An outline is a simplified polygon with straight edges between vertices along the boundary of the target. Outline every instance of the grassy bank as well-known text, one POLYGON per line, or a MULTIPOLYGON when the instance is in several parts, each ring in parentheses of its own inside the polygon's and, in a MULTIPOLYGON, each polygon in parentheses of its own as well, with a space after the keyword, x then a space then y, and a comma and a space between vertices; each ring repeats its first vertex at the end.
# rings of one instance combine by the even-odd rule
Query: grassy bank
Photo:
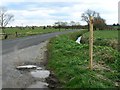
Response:
POLYGON ((77 44, 75 41, 76 37, 80 35, 80 34, 84 32, 82 30, 81 32, 73 33, 65 35, 62 35, 52 39, 51 40, 48 47, 49 53, 49 55, 48 68, 55 73, 56 77, 59 79, 61 86, 61 87, 66 88, 112 88, 117 87, 119 86, 119 82, 118 82, 120 78, 119 75, 119 71, 118 73, 119 68, 120 52, 119 52, 111 47, 105 46, 100 46, 94 45, 94 56, 93 64, 94 68, 92 71, 88 69, 89 57, 89 49, 88 44, 77 44))

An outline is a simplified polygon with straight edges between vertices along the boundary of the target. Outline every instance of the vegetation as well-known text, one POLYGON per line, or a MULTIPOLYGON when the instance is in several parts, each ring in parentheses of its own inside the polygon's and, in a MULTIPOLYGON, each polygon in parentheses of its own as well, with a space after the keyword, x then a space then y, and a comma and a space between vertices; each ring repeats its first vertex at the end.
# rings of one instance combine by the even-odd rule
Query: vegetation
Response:
MULTIPOLYGON (((118 30, 103 30, 101 31, 97 30, 99 31, 94 31, 94 45, 107 46, 113 47, 113 48, 117 50, 118 48, 118 43, 119 45, 118 40, 118 30)), ((87 43, 85 44, 89 43, 89 31, 88 33, 84 34, 82 38, 82 43, 85 43, 83 44, 87 43)))
MULTIPOLYGON (((7 39, 9 39, 21 37, 35 35, 48 33, 61 31, 60 32, 67 30, 71 30, 70 29, 66 29, 62 28, 60 30, 58 29, 53 28, 41 27, 8 27, 10 28, 5 28, 4 31, 6 33, 7 37, 7 39)), ((3 39, 4 39, 4 38, 3 37, 3 39)))
MULTIPOLYGON (((56 38, 52 38, 48 46, 49 51, 49 55, 48 68, 53 71, 60 81, 61 87, 66 88, 114 88, 119 86, 119 84, 118 82, 120 78, 119 75, 120 75, 119 71, 120 65, 119 61, 120 59, 120 52, 119 52, 111 47, 106 46, 94 45, 94 58, 93 67, 94 67, 93 71, 92 71, 88 69, 89 53, 89 49, 88 44, 77 44, 75 41, 76 37, 78 37, 78 34, 85 33, 85 31, 79 31, 81 32, 72 33, 65 35, 57 36, 56 38)), ((112 30, 111 32, 108 31, 108 33, 111 33, 110 35, 105 37, 104 34, 100 34, 102 38, 109 38, 107 37, 116 38, 115 35, 111 35, 113 34, 112 30)), ((96 33, 101 33, 99 32, 101 31, 96 31, 96 33)), ((100 37, 96 35, 95 35, 95 37, 100 37)), ((87 32, 86 35, 88 35, 87 32)), ((107 34, 107 31, 105 31, 106 32, 107 34)), ((102 33, 102 30, 101 32, 102 33)))

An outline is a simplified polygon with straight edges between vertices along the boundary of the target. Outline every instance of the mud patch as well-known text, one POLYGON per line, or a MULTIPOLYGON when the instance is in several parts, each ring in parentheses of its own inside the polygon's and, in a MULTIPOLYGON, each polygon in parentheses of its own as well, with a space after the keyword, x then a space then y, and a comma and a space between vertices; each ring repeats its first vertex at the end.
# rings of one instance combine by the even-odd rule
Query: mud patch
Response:
POLYGON ((28 89, 25 90, 31 90, 29 88, 47 88, 48 84, 43 82, 40 82, 40 81, 28 87, 28 89))
POLYGON ((28 86, 27 88, 48 88, 48 84, 49 85, 46 81, 46 78, 48 78, 50 74, 50 71, 46 70, 44 65, 44 69, 43 67, 39 67, 41 66, 40 63, 38 67, 37 65, 33 65, 37 63, 32 64, 34 63, 30 62, 28 62, 26 63, 25 61, 24 63, 20 63, 24 65, 17 66, 16 69, 20 71, 21 74, 25 74, 26 73, 30 75, 32 76, 30 77, 33 77, 36 81, 36 82, 28 86), (28 65, 29 64, 31 65, 28 65))
POLYGON ((46 81, 49 85, 47 86, 51 89, 56 88, 61 88, 61 85, 58 79, 52 71, 47 79, 46 77, 46 81))

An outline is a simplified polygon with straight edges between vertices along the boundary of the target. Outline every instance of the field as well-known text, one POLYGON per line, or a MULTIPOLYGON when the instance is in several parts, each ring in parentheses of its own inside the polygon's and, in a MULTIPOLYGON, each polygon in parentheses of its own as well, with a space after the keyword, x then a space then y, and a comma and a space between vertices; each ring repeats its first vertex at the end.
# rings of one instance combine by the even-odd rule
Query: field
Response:
MULTIPOLYGON (((88 31, 86 34, 85 31, 80 31, 82 32, 71 33, 66 35, 62 35, 52 39, 51 40, 48 46, 49 51, 49 55, 48 68, 53 71, 60 82, 60 87, 65 88, 111 88, 120 87, 120 75, 119 71, 120 65, 119 59, 120 61, 120 52, 117 51, 117 50, 110 46, 104 45, 94 45, 93 62, 93 70, 89 70, 88 66, 89 60, 89 50, 88 43, 87 43, 84 41, 85 39, 82 40, 82 44, 77 44, 75 41, 76 39, 80 34, 84 36, 84 38, 87 38, 88 36, 88 31), (84 35, 82 34, 85 33, 84 35)), ((106 31, 95 31, 94 36, 95 39, 98 38, 102 41, 103 38, 108 40, 113 39, 117 39, 117 35, 118 35, 117 31, 110 31, 104 30, 106 31)))
MULTIPOLYGON (((99 31, 94 31, 94 36, 95 38, 108 39, 118 39, 118 30, 101 30, 103 31, 97 30, 99 31)), ((83 35, 85 35, 85 37, 87 37, 89 36, 89 33, 87 33, 83 35)))
MULTIPOLYGON (((46 33, 58 32, 59 31, 61 32, 61 31, 70 30, 70 29, 60 29, 60 30, 59 29, 54 29, 54 28, 45 28, 44 30, 43 27, 36 27, 34 29, 26 27, 26 28, 17 28, 17 27, 13 27, 13 28, 7 28, 4 31, 8 35, 7 39, 19 38, 18 37, 25 37, 25 36, 38 35, 38 34, 45 34, 46 33), (17 32, 17 35, 16 35, 16 32, 17 32)), ((3 39, 5 39, 3 38, 3 39)), ((3 31, 2 32, 3 32, 3 31)))
MULTIPOLYGON (((118 38, 119 34, 118 36, 118 30, 103 30, 101 31, 97 30, 99 31, 94 31, 94 45, 107 46, 109 46, 117 50, 118 50, 118 40, 119 36, 118 38)), ((89 43, 89 33, 85 33, 82 38, 82 43, 86 44, 89 43)))

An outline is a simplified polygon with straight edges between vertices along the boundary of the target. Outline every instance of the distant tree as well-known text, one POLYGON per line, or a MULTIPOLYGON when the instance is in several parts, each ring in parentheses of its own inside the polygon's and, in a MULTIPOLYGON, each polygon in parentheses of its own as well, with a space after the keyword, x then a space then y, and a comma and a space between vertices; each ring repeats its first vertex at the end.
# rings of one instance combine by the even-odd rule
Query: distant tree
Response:
POLYGON ((7 11, 8 10, 4 7, 0 7, 0 26, 4 33, 5 33, 4 29, 10 22, 11 21, 13 20, 14 16, 12 14, 8 14, 7 11))
POLYGON ((73 30, 73 25, 74 27, 76 23, 73 21, 71 21, 70 23, 70 27, 71 25, 73 30))
POLYGON ((66 22, 61 22, 61 26, 67 26, 69 24, 66 22))
POLYGON ((30 27, 33 29, 34 29, 34 26, 30 27))
POLYGON ((97 17, 94 17, 94 29, 98 29, 96 28, 100 29, 104 29, 106 26, 105 19, 101 18, 99 14, 100 13, 97 13, 97 17))
POLYGON ((118 23, 117 24, 118 27, 120 24, 118 23))
POLYGON ((54 26, 56 29, 58 27, 60 31, 60 22, 56 22, 55 21, 54 26))
POLYGON ((115 22, 113 25, 114 26, 116 26, 115 22))
POLYGON ((74 25, 79 26, 80 24, 80 22, 76 22, 76 24, 74 25))
POLYGON ((67 22, 56 22, 55 21, 54 26, 60 26, 58 25, 63 26, 67 26, 67 22))
POLYGON ((43 28, 44 29, 46 29, 45 25, 43 28))
POLYGON ((58 22, 60 21, 56 22, 55 21, 54 26, 59 28, 59 31, 61 27, 63 27, 67 26, 68 23, 66 22, 58 22))
POLYGON ((47 28, 51 28, 51 25, 47 25, 47 28))
POLYGON ((70 24, 70 26, 74 26, 76 23, 73 21, 71 21, 70 24))

